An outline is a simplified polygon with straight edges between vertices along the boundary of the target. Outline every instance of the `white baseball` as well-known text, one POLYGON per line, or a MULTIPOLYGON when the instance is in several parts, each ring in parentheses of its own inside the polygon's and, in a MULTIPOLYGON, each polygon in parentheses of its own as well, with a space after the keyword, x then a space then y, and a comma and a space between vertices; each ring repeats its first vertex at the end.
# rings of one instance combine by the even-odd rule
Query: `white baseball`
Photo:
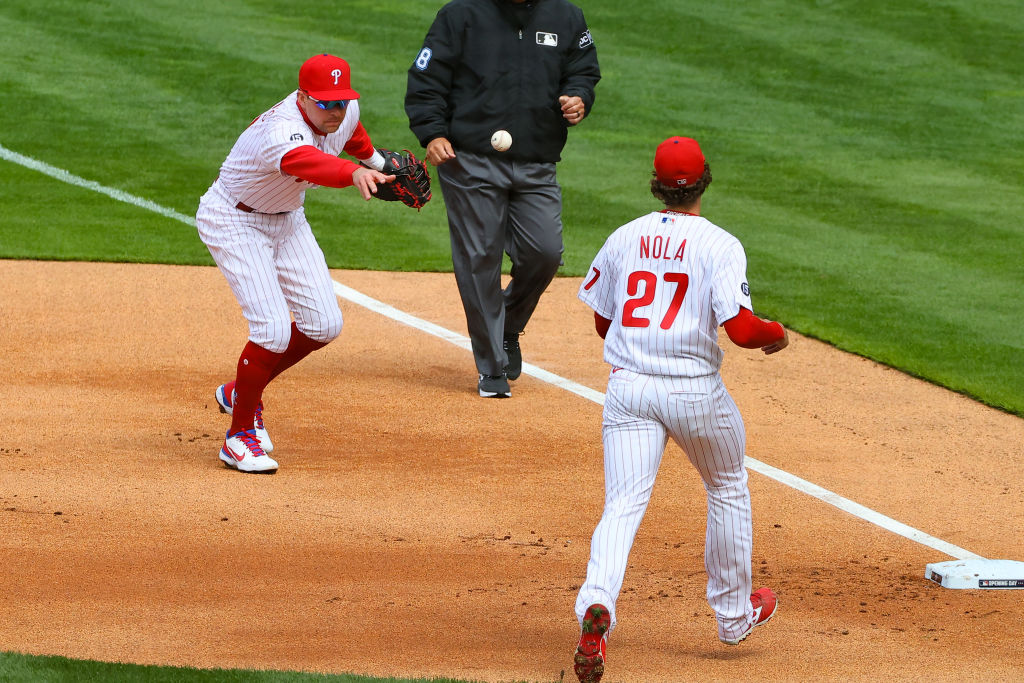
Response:
POLYGON ((503 152, 509 149, 512 143, 512 136, 505 130, 498 130, 491 136, 491 144, 494 149, 500 152, 503 152))

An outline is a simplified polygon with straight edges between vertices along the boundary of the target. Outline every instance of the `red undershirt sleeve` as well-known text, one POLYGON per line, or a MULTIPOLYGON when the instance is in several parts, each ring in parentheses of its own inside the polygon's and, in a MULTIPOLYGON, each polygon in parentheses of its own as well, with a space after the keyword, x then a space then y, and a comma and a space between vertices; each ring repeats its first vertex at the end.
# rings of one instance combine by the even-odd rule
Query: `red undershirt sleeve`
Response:
POLYGON ((368 159, 373 156, 375 151, 368 133, 363 126, 361 122, 358 122, 356 128, 344 147, 344 151, 351 156, 358 159, 368 159))
POLYGON ((281 170, 291 176, 322 186, 340 188, 353 185, 352 174, 361 167, 354 162, 328 154, 310 145, 304 145, 288 151, 281 160, 281 170))
POLYGON ((724 323, 724 327, 730 339, 734 343, 740 347, 754 349, 766 346, 782 339, 785 333, 783 327, 777 322, 763 320, 757 317, 748 309, 741 307, 739 313, 734 317, 724 323))
MULTIPOLYGON (((762 320, 753 315, 751 311, 741 306, 739 314, 724 324, 725 329, 729 337, 735 344, 744 348, 760 348, 780 340, 784 337, 784 331, 781 325, 776 322, 762 320)), ((594 315, 596 331, 601 338, 605 338, 612 321, 595 312, 594 315)))

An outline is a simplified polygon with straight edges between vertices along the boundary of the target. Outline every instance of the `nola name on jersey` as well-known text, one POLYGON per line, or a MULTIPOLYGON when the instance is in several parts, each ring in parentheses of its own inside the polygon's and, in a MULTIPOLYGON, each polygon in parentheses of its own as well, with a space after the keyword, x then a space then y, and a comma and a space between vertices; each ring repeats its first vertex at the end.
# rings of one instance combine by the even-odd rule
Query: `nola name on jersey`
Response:
POLYGON ((657 259, 682 262, 686 244, 686 238, 680 240, 675 236, 658 234, 652 235, 648 234, 639 236, 639 259, 657 259), (678 247, 676 246, 675 242, 678 242, 678 247))
POLYGON ((737 239, 702 216, 664 211, 659 211, 640 217, 618 229, 608 240, 608 246, 619 252, 625 261, 639 265, 642 261, 655 266, 659 262, 666 268, 676 268, 685 263, 702 269, 709 263, 727 267, 738 251, 742 269, 746 266, 741 247, 737 239), (697 253, 689 254, 693 249, 697 249, 697 253))

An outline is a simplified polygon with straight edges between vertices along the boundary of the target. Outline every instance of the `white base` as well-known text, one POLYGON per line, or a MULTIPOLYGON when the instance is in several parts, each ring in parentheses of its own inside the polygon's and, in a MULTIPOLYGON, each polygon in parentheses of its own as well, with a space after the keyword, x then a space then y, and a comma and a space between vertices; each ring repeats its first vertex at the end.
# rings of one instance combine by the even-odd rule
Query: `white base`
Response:
POLYGON ((1005 560, 992 560, 981 558, 965 559, 926 564, 925 578, 951 589, 1024 589, 1024 562, 1005 560))

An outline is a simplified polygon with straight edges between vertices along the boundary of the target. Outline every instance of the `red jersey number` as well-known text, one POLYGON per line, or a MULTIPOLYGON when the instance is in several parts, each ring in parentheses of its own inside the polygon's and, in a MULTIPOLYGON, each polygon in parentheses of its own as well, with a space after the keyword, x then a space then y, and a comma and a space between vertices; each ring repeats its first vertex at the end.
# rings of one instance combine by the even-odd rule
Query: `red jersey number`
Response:
MULTIPOLYGON (((637 315, 637 311, 648 306, 654 301, 658 279, 656 274, 648 271, 633 271, 627 278, 627 293, 630 298, 624 304, 621 324, 625 327, 647 328, 650 323, 649 318, 637 315), (639 292, 643 283, 643 293, 639 292)), ((663 275, 665 283, 675 285, 671 301, 665 314, 660 324, 661 329, 668 330, 674 322, 680 309, 688 287, 688 275, 684 273, 676 273, 670 272, 663 275)))

